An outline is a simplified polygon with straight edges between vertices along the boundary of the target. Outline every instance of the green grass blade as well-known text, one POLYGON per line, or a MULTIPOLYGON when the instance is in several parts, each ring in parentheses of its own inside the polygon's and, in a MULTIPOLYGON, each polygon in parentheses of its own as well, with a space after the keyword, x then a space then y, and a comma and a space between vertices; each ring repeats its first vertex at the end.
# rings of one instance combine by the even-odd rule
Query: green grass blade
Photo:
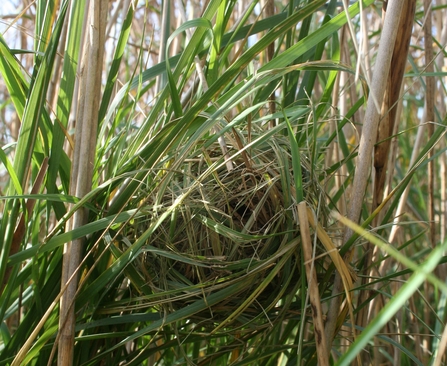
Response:
MULTIPOLYGON (((370 341, 402 307, 408 300, 428 278, 431 273, 436 267, 442 257, 442 253, 447 249, 447 241, 441 245, 437 246, 430 254, 424 263, 419 266, 414 273, 397 292, 394 296, 382 309, 379 313, 364 330, 358 337, 343 356, 337 361, 336 365, 341 366, 348 366, 370 341)), ((443 291, 446 292, 445 288, 443 291)))

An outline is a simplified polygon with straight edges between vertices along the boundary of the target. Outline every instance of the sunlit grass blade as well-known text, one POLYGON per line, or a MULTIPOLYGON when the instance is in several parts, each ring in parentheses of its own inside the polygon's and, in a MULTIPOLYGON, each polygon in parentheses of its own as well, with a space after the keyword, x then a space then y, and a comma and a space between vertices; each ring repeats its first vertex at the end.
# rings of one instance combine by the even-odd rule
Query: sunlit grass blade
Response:
MULTIPOLYGON (((362 332, 354 343, 349 348, 347 352, 338 360, 336 364, 341 366, 350 365, 355 358, 364 348, 367 344, 387 323, 402 307, 408 300, 418 289, 422 285, 424 281, 429 280, 435 282, 440 282, 437 278, 432 276, 431 273, 437 266, 442 256, 443 251, 447 248, 447 241, 438 246, 430 253, 425 262, 415 268, 415 272, 400 289, 371 322, 362 332)), ((447 287, 444 286, 443 292, 447 292, 447 287)))

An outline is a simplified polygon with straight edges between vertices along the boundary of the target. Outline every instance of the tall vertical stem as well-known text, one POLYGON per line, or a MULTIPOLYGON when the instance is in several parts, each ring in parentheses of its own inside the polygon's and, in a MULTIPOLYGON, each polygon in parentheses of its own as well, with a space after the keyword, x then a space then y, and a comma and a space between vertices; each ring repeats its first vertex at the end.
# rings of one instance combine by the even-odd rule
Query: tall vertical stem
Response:
MULTIPOLYGON (((348 210, 348 217, 351 221, 358 222, 369 177, 370 170, 372 162, 372 152, 376 139, 380 113, 375 103, 382 104, 387 79, 389 71, 401 13, 404 1, 393 1, 388 6, 388 11, 386 15, 370 90, 370 94, 368 99, 362 135, 360 141, 356 170, 353 185, 353 189, 348 210)), ((327 349, 330 350, 335 331, 337 320, 339 314, 341 299, 340 293, 343 292, 343 286, 340 274, 336 273, 333 290, 334 297, 331 302, 327 316, 327 320, 325 329, 328 345, 327 349)), ((352 236, 352 230, 346 228, 344 238, 345 243, 352 236)), ((345 261, 350 262, 352 258, 353 251, 352 249, 346 254, 345 261)))
MULTIPOLYGON (((92 189, 92 180, 94 169, 94 164, 98 119, 99 104, 101 89, 101 77, 108 4, 107 0, 89 1, 89 15, 86 19, 85 28, 87 32, 87 36, 81 63, 80 80, 80 98, 77 116, 74 157, 71 175, 70 194, 79 197, 85 196, 92 189)), ((79 274, 78 270, 81 262, 83 243, 83 238, 65 244, 64 252, 62 278, 62 289, 68 283, 66 290, 60 301, 60 330, 58 346, 58 366, 69 366, 73 365, 74 343, 74 334, 76 321, 74 304, 79 274)), ((72 230, 85 224, 88 219, 88 209, 79 209, 73 215, 67 225, 67 230, 72 230)))
MULTIPOLYGON (((425 15, 424 32, 425 61, 426 71, 429 75, 434 72, 433 57, 434 59, 432 32, 432 23, 431 0, 424 0, 424 11, 425 15)), ((435 249, 436 243, 436 230, 434 204, 434 183, 435 179, 434 170, 435 161, 429 160, 428 165, 428 209, 429 231, 429 239, 431 247, 435 249)), ((434 111, 435 103, 435 83, 434 76, 426 76, 426 88, 425 101, 427 129, 428 133, 428 139, 430 139, 434 132, 435 110, 434 111)), ((428 309, 425 309, 424 314, 424 321, 429 325, 431 313, 428 309)), ((425 336, 423 341, 424 349, 428 349, 430 341, 428 336, 425 336)), ((429 159, 431 159, 434 155, 434 149, 431 149, 429 153, 429 159)), ((424 286, 427 291, 430 288, 429 284, 426 282, 424 286)), ((423 361, 428 362, 428 358, 425 354, 423 361)))
MULTIPOLYGON (((434 72, 434 65, 433 61, 434 57, 433 47, 432 30, 431 0, 424 0, 424 11, 426 15, 424 27, 425 60, 427 74, 429 75, 434 72)), ((435 104, 435 83, 434 76, 426 76, 426 94, 425 98, 426 102, 426 120, 428 123, 428 140, 433 134, 434 130, 435 112, 434 108, 435 104)), ((430 160, 428 165, 429 203, 430 241, 433 248, 436 242, 436 226, 434 220, 434 199, 433 195, 434 187, 434 161, 430 160)), ((432 148, 429 154, 429 158, 433 157, 434 151, 432 148)))

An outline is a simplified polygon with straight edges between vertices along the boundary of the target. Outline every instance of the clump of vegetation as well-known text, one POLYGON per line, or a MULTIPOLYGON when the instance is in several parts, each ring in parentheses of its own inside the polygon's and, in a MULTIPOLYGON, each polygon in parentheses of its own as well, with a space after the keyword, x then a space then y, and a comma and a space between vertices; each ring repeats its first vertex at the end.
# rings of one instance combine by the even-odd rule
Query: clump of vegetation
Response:
POLYGON ((346 365, 351 364, 444 365, 447 345, 445 263, 446 195, 444 66, 445 6, 429 7, 430 2, 403 2, 345 1, 165 1, 151 4, 140 1, 62 1, 10 2, 12 14, 3 14, 0 42, 1 209, 0 238, 0 365, 68 365, 346 365))
MULTIPOLYGON (((277 305, 282 299, 290 296, 301 277, 300 235, 294 194, 292 164, 286 138, 270 139, 247 150, 225 144, 227 159, 222 154, 219 144, 193 151, 181 167, 168 167, 155 178, 167 183, 156 184, 161 190, 155 190, 143 201, 140 211, 149 214, 133 221, 133 226, 124 228, 126 240, 122 240, 122 244, 135 242, 157 217, 174 205, 170 220, 161 223, 142 248, 144 254, 135 270, 143 275, 142 280, 154 294, 160 294, 159 302, 172 309, 178 309, 201 299, 205 308, 191 318, 203 327, 207 324, 211 330, 224 324, 226 333, 231 333, 230 328, 240 329, 248 319, 256 319, 263 327, 272 322, 274 317, 270 310, 278 311, 277 305), (209 297, 214 294, 225 293, 224 289, 229 289, 228 295, 212 304, 209 297)), ((319 188, 317 178, 305 181, 305 190, 310 202, 315 202, 324 194, 319 188)), ((249 143, 239 134, 237 140, 245 146, 249 143)), ((302 169, 306 174, 310 177, 309 169, 302 169)), ((319 263, 319 270, 324 269, 323 263, 319 263)), ((294 317, 299 306, 295 303, 294 317)), ((323 262, 327 259, 323 255, 319 262, 323 262)))

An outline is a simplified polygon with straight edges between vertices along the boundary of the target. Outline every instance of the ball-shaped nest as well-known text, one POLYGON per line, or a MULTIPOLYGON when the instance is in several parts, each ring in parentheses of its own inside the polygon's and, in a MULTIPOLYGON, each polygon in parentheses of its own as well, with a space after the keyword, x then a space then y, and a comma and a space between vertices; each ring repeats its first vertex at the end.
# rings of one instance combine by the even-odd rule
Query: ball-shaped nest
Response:
MULTIPOLYGON (((272 147, 271 143, 262 149, 252 150, 250 156, 238 153, 225 162, 219 153, 219 145, 207 153, 205 157, 186 159, 180 168, 170 171, 169 181, 148 206, 157 207, 152 217, 137 224, 137 232, 144 232, 152 221, 168 210, 171 214, 152 234, 139 265, 147 284, 158 297, 156 303, 164 306, 172 312, 193 305, 198 309, 190 319, 212 327, 225 322, 226 329, 256 320, 262 323, 270 322, 272 317, 278 314, 278 306, 286 296, 293 296, 302 275, 300 233, 296 212, 295 187, 291 159, 286 149, 277 144, 272 147)), ((310 170, 303 161, 301 166, 307 202, 315 202, 321 193, 317 180, 311 177, 310 170)))

